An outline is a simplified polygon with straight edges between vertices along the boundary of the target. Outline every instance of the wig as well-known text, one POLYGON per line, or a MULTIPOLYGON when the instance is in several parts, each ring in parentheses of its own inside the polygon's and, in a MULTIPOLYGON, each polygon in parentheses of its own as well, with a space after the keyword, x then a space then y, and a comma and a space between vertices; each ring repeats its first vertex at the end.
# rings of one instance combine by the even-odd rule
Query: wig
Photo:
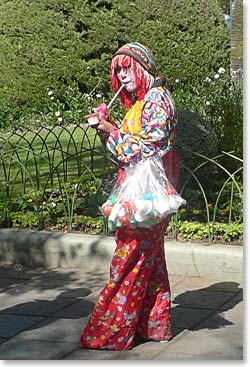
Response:
MULTIPOLYGON (((110 75, 111 81, 111 85, 114 92, 118 90, 121 84, 117 77, 116 70, 122 67, 131 67, 133 71, 135 76, 135 80, 137 88, 135 96, 136 100, 142 100, 147 92, 152 86, 154 82, 155 78, 147 71, 133 58, 130 56, 121 54, 116 56, 112 59, 111 66, 110 75)), ((124 87, 121 92, 119 96, 124 107, 127 111, 132 105, 134 100, 133 93, 129 93, 124 87)))

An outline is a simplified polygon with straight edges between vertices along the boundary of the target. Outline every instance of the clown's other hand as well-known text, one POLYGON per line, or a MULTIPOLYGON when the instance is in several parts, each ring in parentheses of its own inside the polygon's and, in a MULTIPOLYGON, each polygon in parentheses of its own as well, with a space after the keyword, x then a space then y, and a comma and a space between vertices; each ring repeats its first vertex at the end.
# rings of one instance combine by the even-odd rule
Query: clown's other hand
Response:
POLYGON ((98 130, 101 130, 109 133, 115 128, 113 124, 106 120, 102 118, 100 118, 100 122, 97 127, 98 130))

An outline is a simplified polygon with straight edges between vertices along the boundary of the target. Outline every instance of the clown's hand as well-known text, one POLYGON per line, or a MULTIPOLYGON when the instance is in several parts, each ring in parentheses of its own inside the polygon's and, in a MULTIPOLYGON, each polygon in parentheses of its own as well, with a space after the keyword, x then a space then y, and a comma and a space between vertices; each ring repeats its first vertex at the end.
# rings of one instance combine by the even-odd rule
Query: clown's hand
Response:
POLYGON ((100 131, 105 132, 109 134, 114 128, 116 128, 116 126, 113 126, 115 125, 111 123, 111 122, 104 119, 100 118, 100 122, 97 127, 97 130, 100 131))

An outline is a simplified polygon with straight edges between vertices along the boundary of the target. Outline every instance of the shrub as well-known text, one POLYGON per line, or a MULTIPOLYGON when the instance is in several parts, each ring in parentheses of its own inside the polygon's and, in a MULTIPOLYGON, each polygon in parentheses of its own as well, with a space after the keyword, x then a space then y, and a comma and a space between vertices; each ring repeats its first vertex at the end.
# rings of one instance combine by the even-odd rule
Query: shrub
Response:
POLYGON ((215 74, 218 78, 217 80, 213 80, 209 83, 207 83, 206 91, 205 95, 207 99, 207 107, 205 111, 206 115, 206 120, 209 121, 215 132, 218 138, 218 144, 220 151, 232 152, 236 155, 241 158, 243 157, 243 81, 241 80, 234 81, 219 74, 215 74))
POLYGON ((159 73, 165 73, 170 90, 175 87, 175 79, 179 78, 187 90, 198 83, 203 75, 210 73, 219 65, 229 64, 229 35, 221 9, 219 1, 193 0, 189 2, 182 0, 161 1, 155 0, 136 0, 132 2, 121 2, 117 0, 76 1, 72 2, 65 0, 14 0, 1 3, 0 21, 1 25, 0 42, 1 83, 3 87, 0 92, 0 119, 2 128, 27 114, 36 115, 40 111, 47 112, 47 88, 56 91, 59 100, 68 108, 64 95, 68 87, 76 86, 81 93, 101 93, 106 99, 110 96, 109 69, 111 56, 119 46, 130 41, 139 41, 151 47, 156 57, 159 73))
POLYGON ((211 126, 210 123, 197 114, 197 113, 186 110, 178 110, 178 120, 176 132, 175 148, 179 155, 181 160, 191 168, 196 166, 199 159, 192 153, 194 152, 204 154, 208 156, 215 156, 218 151, 218 143, 217 136, 211 126))
MULTIPOLYGON (((182 239, 181 238, 185 239, 202 240, 210 240, 210 233, 212 233, 212 239, 215 241, 223 241, 227 242, 232 241, 242 241, 243 235, 243 224, 229 223, 231 224, 221 223, 211 223, 209 224, 196 222, 182 221, 184 222, 179 222, 178 227, 178 233, 177 238, 182 239)), ((170 235, 173 230, 173 225, 171 222, 166 232, 170 235)))

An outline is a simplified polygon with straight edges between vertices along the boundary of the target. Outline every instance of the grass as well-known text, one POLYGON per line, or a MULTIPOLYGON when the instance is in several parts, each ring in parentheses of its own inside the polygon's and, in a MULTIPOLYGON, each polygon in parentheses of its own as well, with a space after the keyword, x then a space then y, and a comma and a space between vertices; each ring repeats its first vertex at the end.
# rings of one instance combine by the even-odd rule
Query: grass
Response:
POLYGON ((80 177, 84 180, 95 177, 99 177, 109 172, 115 166, 105 153, 99 138, 94 130, 85 125, 79 125, 44 127, 35 132, 28 130, 23 132, 17 131, 10 133, 2 134, 0 140, 2 147, 2 151, 0 157, 0 174, 2 179, 0 182, 0 197, 3 201, 7 196, 16 197, 23 194, 34 188, 39 189, 46 187, 51 187, 57 184, 59 179, 65 182, 78 182, 80 177))

